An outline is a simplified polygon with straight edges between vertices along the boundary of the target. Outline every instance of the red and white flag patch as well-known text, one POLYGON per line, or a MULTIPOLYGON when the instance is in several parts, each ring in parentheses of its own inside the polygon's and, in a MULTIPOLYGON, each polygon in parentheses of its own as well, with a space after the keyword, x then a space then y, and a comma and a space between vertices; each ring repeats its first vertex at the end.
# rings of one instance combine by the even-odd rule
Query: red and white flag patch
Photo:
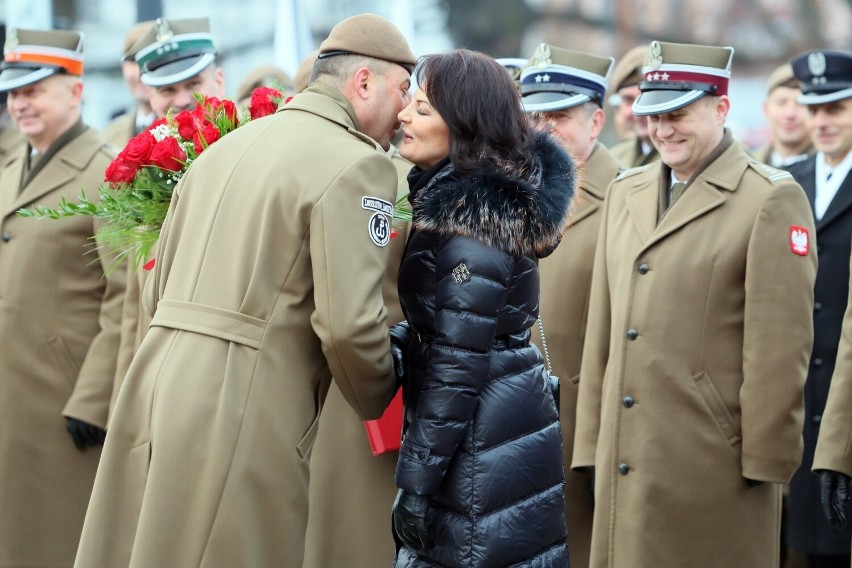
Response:
POLYGON ((792 252, 798 255, 805 256, 809 253, 809 232, 807 228, 791 225, 790 228, 790 245, 792 252))

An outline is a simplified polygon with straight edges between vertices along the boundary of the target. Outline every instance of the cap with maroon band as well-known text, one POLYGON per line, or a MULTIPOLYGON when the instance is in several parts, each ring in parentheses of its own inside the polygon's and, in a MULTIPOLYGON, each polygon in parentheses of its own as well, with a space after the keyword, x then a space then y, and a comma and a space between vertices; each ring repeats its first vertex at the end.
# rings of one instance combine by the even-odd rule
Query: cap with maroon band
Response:
POLYGON ((643 80, 639 82, 640 95, 634 103, 632 109, 635 115, 643 116, 669 113, 689 105, 705 95, 721 96, 727 94, 734 48, 730 47, 722 47, 652 41, 643 68, 643 80))
POLYGON ((8 33, 4 47, 4 60, 0 69, 0 91, 8 91, 35 83, 55 74, 63 73, 82 77, 84 67, 82 50, 83 36, 81 32, 58 30, 31 30, 12 28, 8 33))

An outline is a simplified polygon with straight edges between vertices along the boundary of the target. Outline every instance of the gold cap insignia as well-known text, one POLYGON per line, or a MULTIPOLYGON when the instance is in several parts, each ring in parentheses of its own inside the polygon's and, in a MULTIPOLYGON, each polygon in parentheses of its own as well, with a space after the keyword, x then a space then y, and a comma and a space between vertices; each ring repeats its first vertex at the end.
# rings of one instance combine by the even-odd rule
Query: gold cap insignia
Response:
POLYGON ((157 29, 157 33, 156 38, 158 42, 167 42, 171 40, 174 36, 174 34, 170 28, 168 22, 161 18, 158 18, 155 23, 157 29))
POLYGON ((533 61, 533 65, 542 70, 552 64, 550 47, 547 44, 543 43, 537 47, 532 59, 533 61))
POLYGON ((657 68, 661 66, 663 62, 661 44, 657 41, 652 41, 650 45, 648 54, 645 63, 646 67, 657 68))

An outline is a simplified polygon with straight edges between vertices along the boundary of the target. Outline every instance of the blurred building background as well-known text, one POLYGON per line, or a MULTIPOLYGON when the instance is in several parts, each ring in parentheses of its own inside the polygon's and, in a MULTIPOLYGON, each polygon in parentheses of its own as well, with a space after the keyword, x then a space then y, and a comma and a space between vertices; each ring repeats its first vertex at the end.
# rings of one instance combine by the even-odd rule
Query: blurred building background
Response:
POLYGON ((332 27, 343 18, 362 12, 374 12, 393 20, 407 36, 416 54, 420 55, 462 46, 483 51, 495 57, 527 57, 541 41, 570 48, 618 57, 636 45, 656 40, 735 46, 734 71, 731 87, 732 109, 728 124, 739 138, 753 146, 766 138, 761 109, 765 78, 779 64, 802 50, 817 48, 852 49, 852 0, 365 0, 59 0, 0 0, 0 18, 8 27, 51 27, 82 30, 86 35, 86 85, 84 119, 94 127, 103 127, 110 115, 131 102, 121 80, 119 61, 124 33, 137 21, 164 16, 168 18, 210 17, 231 97, 240 81, 253 67, 274 62, 292 74, 302 57, 317 48, 332 27))

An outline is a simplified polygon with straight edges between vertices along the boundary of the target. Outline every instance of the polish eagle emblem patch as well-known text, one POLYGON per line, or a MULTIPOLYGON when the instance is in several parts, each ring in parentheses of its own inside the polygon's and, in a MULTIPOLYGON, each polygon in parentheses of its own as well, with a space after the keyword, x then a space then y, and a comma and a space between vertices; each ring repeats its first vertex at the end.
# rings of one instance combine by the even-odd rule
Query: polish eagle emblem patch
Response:
POLYGON ((809 251, 809 232, 807 228, 791 225, 790 228, 790 246, 793 253, 802 256, 806 256, 809 251))

